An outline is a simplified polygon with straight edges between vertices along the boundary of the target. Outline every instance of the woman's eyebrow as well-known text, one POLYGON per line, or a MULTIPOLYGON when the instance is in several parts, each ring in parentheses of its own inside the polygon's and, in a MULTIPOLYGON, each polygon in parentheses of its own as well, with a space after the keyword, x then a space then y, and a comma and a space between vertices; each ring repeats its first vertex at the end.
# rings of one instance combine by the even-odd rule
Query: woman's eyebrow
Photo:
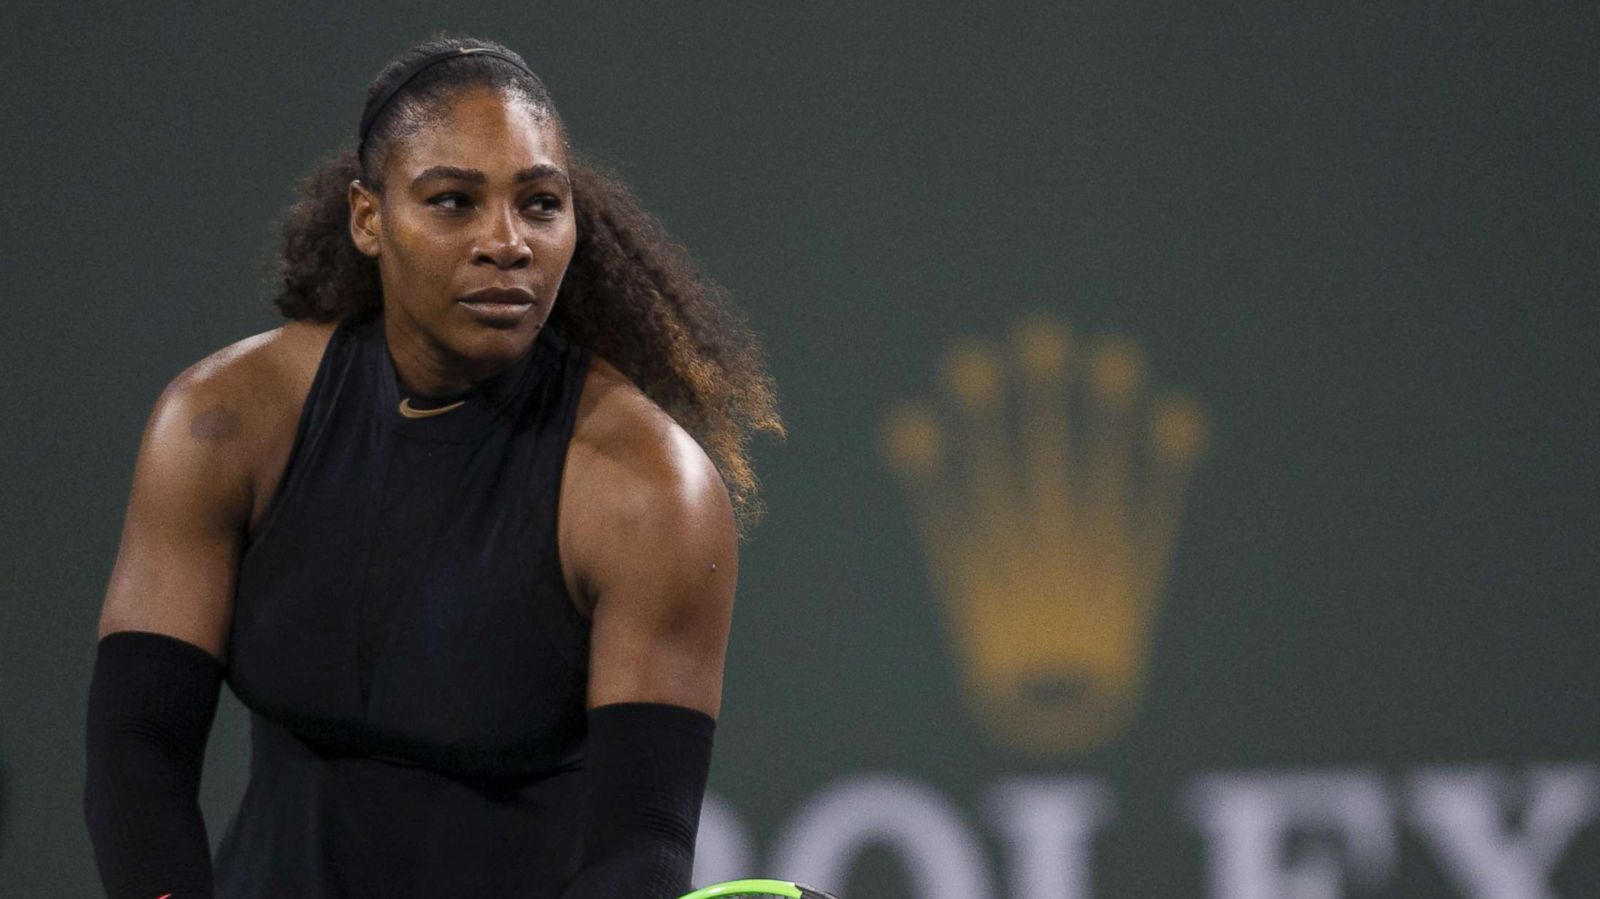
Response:
POLYGON ((547 177, 551 177, 566 183, 570 184, 570 180, 565 171, 555 165, 542 163, 520 170, 514 177, 514 181, 520 183, 547 177))
POLYGON ((416 187, 426 181, 440 179, 458 180, 473 183, 483 183, 487 181, 487 176, 482 171, 452 166, 445 166, 441 165, 428 168, 419 174, 412 182, 412 187, 416 187))
MULTIPOLYGON (((413 189, 426 181, 438 179, 456 180, 476 184, 486 183, 488 179, 486 174, 480 170, 441 165, 428 168, 419 174, 412 182, 413 189)), ((560 168, 555 165, 540 163, 518 171, 513 177, 514 182, 521 183, 542 178, 550 177, 570 184, 569 176, 560 168)))

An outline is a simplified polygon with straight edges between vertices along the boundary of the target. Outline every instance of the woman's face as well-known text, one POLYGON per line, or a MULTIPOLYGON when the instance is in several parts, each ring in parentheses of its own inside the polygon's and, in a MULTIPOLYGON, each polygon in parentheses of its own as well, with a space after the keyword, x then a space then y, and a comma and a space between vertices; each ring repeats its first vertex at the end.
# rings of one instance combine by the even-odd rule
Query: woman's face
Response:
POLYGON ((537 117, 526 103, 488 88, 473 88, 450 97, 442 119, 394 142, 383 165, 381 196, 355 183, 350 191, 352 235, 361 251, 378 259, 388 339, 396 360, 415 356, 426 368, 477 380, 503 369, 527 350, 546 321, 574 249, 576 234, 567 156, 561 126, 551 117, 537 117))

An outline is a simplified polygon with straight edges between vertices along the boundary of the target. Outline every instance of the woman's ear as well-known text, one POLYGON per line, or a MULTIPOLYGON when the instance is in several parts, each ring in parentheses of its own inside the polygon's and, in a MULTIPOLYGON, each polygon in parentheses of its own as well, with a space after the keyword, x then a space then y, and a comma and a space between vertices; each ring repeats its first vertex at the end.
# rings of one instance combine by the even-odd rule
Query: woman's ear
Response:
POLYGON ((358 250, 369 257, 380 256, 381 246, 379 231, 381 213, 378 195, 358 180, 352 180, 348 188, 349 224, 351 238, 358 250))

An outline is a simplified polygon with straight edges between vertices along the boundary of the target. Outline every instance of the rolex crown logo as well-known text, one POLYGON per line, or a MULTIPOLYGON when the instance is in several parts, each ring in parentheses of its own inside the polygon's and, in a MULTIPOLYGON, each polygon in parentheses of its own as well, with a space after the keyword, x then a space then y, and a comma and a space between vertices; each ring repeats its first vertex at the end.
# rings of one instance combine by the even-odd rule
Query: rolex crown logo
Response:
POLYGON ((1020 323, 1009 346, 974 341, 957 346, 945 359, 941 401, 907 404, 888 415, 881 434, 882 453, 905 487, 962 673, 964 693, 974 712, 1007 744, 1024 751, 1055 753, 1086 748, 1115 736, 1133 715, 1142 688, 1149 638, 1187 485, 1208 438, 1207 418, 1195 402, 1175 394, 1152 394, 1142 353, 1131 341, 1114 335, 1081 342, 1053 319, 1038 317, 1020 323))

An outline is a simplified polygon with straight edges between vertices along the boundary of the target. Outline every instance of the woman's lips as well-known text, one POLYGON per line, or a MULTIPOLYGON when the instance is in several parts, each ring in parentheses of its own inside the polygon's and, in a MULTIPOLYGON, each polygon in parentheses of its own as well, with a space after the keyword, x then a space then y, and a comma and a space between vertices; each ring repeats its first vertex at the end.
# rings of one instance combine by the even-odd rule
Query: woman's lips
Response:
POLYGON ((535 306, 535 298, 531 291, 521 288, 503 288, 493 287, 471 292, 458 299, 458 303, 479 321, 490 326, 505 327, 514 325, 535 306))

